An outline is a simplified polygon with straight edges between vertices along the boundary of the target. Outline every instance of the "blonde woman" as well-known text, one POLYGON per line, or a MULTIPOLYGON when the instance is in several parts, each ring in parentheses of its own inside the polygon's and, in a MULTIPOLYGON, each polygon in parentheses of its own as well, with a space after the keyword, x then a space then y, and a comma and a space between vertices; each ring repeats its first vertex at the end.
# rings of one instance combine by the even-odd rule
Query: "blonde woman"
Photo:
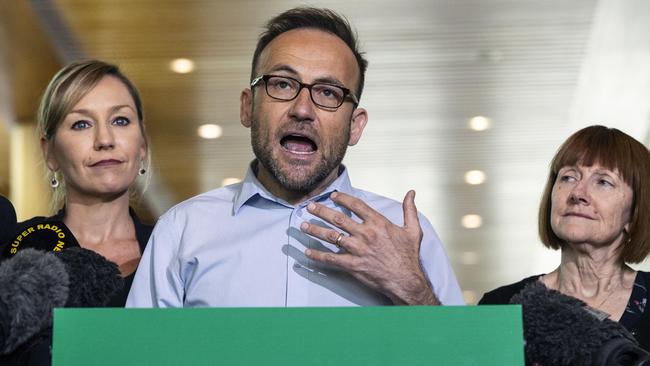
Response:
MULTIPOLYGON (((36 225, 40 222, 58 221, 64 231, 71 234, 66 246, 79 246, 93 251, 116 263, 125 281, 125 288, 109 300, 107 306, 123 307, 132 282, 133 276, 153 227, 141 223, 130 208, 130 197, 138 176, 147 175, 148 144, 144 126, 142 103, 138 92, 133 83, 122 74, 118 67, 101 61, 92 60, 69 64, 54 76, 44 94, 38 112, 38 126, 41 137, 40 142, 54 195, 54 206, 60 210, 50 218, 37 217, 20 224, 20 228, 36 225)), ((49 363, 49 340, 47 336, 35 345, 28 345, 16 351, 22 354, 23 362, 41 361, 36 363, 49 363)))

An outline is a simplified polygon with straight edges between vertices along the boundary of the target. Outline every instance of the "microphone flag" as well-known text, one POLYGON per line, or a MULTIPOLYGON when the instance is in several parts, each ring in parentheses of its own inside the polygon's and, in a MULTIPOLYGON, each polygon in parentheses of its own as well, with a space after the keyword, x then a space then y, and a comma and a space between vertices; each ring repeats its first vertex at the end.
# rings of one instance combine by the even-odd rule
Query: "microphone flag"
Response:
POLYGON ((59 220, 51 220, 45 219, 35 223, 31 223, 19 229, 15 236, 9 240, 0 254, 0 260, 8 259, 12 257, 21 250, 28 248, 50 252, 59 252, 70 247, 78 247, 79 245, 71 232, 63 222, 59 220))

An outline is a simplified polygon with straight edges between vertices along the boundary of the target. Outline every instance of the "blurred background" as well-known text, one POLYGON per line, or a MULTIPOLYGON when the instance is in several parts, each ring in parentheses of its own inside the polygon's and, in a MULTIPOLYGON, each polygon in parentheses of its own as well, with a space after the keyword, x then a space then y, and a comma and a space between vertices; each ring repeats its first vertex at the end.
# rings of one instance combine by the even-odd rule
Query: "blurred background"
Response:
MULTIPOLYGON (((152 181, 138 206, 138 212, 152 222, 171 206, 194 195, 241 179, 252 156, 249 133, 239 122, 239 94, 248 84, 252 53, 263 23, 277 13, 300 4, 328 7, 346 15, 357 30, 370 65, 361 105, 369 111, 369 123, 359 145, 349 149, 345 160, 354 185, 401 201, 408 189, 416 189, 418 209, 430 219, 444 243, 468 303, 475 303, 486 290, 535 274, 551 271, 560 261, 557 253, 543 248, 537 236, 537 209, 550 160, 560 143, 579 128, 596 123, 618 128, 648 145, 650 140, 650 0, 340 0, 303 2, 270 0, 0 0, 0 193, 14 201, 20 219, 48 214, 48 190, 35 127, 35 114, 41 93, 54 73, 65 63, 84 58, 97 58, 118 64, 140 89, 144 101, 146 125, 152 149, 152 181)), ((635 267, 650 270, 650 262, 635 267)))

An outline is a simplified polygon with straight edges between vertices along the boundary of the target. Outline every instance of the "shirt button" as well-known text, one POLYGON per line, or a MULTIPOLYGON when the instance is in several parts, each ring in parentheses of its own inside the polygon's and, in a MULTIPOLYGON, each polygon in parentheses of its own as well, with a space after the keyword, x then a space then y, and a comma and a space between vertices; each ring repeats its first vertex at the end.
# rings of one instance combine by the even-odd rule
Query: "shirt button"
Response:
POLYGON ((300 269, 302 266, 298 263, 294 263, 293 268, 296 269, 300 269))

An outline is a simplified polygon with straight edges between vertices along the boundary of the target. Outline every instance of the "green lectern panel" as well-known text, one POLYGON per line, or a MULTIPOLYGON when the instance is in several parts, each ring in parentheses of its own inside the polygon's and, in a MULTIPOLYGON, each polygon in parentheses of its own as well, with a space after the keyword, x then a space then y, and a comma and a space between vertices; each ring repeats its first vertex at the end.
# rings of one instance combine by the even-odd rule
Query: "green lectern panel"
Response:
POLYGON ((524 365, 521 306, 509 306, 314 308, 212 308, 190 309, 56 309, 54 315, 53 366, 96 365, 296 365, 304 366, 331 365, 454 365, 524 365))

